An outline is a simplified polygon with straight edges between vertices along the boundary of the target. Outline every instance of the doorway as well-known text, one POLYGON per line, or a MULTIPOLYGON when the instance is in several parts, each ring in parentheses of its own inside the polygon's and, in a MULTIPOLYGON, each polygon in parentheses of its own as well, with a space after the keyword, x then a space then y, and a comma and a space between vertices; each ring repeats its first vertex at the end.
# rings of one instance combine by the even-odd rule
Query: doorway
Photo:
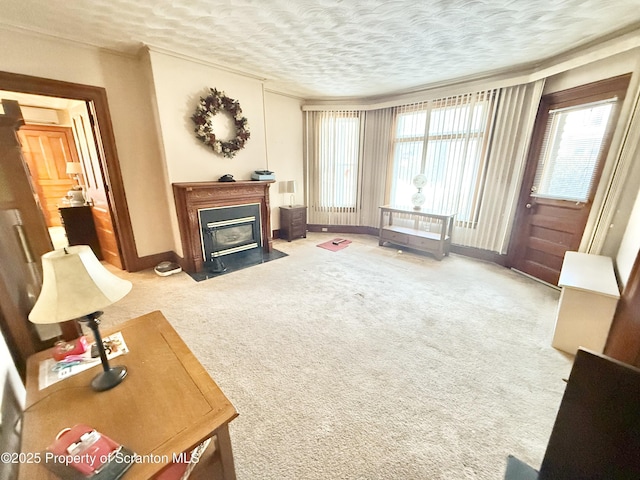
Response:
POLYGON ((105 185, 102 175, 96 141, 90 128, 91 122, 88 109, 83 101, 4 91, 0 91, 0 97, 18 101, 26 124, 18 130, 23 155, 55 249, 84 242, 91 245, 99 259, 103 260, 119 269, 123 268, 105 185), (87 210, 78 213, 72 210, 87 210))
MULTIPOLYGON (((27 357, 32 353, 48 346, 32 333, 32 324, 26 319, 41 286, 42 271, 38 256, 52 249, 44 218, 36 203, 34 192, 22 157, 19 153, 21 147, 16 137, 16 132, 22 123, 18 103, 14 101, 16 112, 4 111, 4 117, 7 124, 0 139, 0 157, 16 161, 1 161, 0 178, 6 187, 0 188, 0 212, 6 221, 6 228, 0 229, 2 262, 0 281, 0 326, 19 371, 23 374, 27 357)), ((142 269, 136 250, 125 194, 106 95, 104 88, 58 81, 0 71, 0 90, 4 91, 79 101, 88 113, 85 128, 92 132, 96 153, 96 179, 100 178, 105 191, 106 201, 112 220, 123 269, 133 271, 142 269)))
MULTIPOLYGON (((121 258, 121 268, 128 271, 135 271, 146 268, 146 264, 141 265, 136 249, 115 142, 106 93, 104 88, 5 72, 0 72, 0 90, 5 91, 80 102, 88 112, 86 118, 78 121, 83 122, 82 129, 91 132, 93 139, 87 135, 88 149, 93 146, 96 150, 94 170, 97 180, 101 179, 104 187, 105 202, 99 208, 110 213, 115 241, 111 248, 117 248, 121 258)), ((99 209, 97 203, 92 209, 94 213, 99 209)), ((95 225, 100 228, 98 218, 95 225)), ((85 174, 85 180, 92 177, 85 174)), ((95 185, 101 185, 98 180, 95 185)))
POLYGON ((581 243, 617 121, 631 75, 621 76, 543 96, 539 108, 524 176, 509 251, 509 264, 518 270, 552 285, 557 285, 564 256, 566 251, 577 251, 581 243))

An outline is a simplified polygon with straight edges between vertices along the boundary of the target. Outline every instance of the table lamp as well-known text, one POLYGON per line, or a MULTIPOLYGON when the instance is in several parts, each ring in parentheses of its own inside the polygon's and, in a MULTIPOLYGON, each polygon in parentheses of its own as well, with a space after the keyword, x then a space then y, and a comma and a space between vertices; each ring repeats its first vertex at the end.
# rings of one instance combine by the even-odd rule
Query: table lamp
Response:
POLYGON ((79 185, 80 183, 80 174, 82 174, 82 165, 78 162, 66 162, 66 172, 69 176, 74 178, 79 185))
POLYGON ((295 199, 296 188, 296 184, 295 180, 285 181, 284 192, 290 194, 290 202, 289 206, 293 206, 295 199))
POLYGON ((121 383, 128 373, 125 366, 110 367, 99 330, 99 318, 103 312, 99 310, 114 303, 129 293, 132 287, 131 282, 119 278, 108 271, 99 261, 88 245, 77 245, 42 254, 43 282, 41 292, 28 318, 32 323, 43 324, 57 323, 75 319, 84 323, 92 330, 103 367, 103 371, 94 378, 91 383, 93 390, 102 391, 110 389, 121 383))
POLYGON ((66 173, 71 177, 75 179, 76 184, 68 191, 66 196, 69 200, 71 206, 83 206, 86 202, 84 191, 84 187, 80 180, 80 176, 82 173, 82 165, 78 162, 66 162, 66 173))

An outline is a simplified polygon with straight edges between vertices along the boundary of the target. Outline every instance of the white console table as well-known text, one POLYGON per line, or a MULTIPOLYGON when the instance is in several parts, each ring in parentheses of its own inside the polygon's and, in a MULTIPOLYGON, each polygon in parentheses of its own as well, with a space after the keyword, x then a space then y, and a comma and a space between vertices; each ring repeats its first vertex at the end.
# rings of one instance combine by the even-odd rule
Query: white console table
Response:
POLYGON ((562 289, 560 297, 552 346, 568 353, 575 355, 579 346, 602 353, 616 308, 620 296, 611 258, 603 256, 568 251, 565 255, 558 284, 562 289))

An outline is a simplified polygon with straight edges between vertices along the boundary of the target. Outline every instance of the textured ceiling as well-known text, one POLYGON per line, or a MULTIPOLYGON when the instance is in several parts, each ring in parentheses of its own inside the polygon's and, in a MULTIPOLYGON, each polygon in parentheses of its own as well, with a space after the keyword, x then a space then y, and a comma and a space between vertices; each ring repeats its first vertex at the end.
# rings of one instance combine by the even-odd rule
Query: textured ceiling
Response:
POLYGON ((128 53, 136 53, 143 44, 198 58, 265 78, 265 87, 310 98, 353 97, 380 95, 540 61, 640 22, 640 0, 251 0, 0 0, 0 23, 128 53))

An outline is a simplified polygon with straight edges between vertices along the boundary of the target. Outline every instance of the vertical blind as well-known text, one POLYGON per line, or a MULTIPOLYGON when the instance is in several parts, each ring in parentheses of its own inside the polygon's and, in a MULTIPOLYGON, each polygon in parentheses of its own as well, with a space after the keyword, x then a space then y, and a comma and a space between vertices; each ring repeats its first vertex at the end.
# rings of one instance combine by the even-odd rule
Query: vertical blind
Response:
POLYGON ((417 190, 411 183, 416 174, 424 174, 427 180, 422 192, 426 200, 422 208, 426 211, 456 213, 458 221, 475 222, 486 161, 486 153, 491 130, 496 92, 491 90, 405 106, 395 108, 396 112, 393 171, 393 180, 390 198, 392 204, 398 206, 411 206, 410 196, 417 190))
POLYGON ((392 108, 387 108, 364 112, 364 126, 362 170, 361 207, 358 225, 369 226, 378 226, 380 217, 379 206, 388 203, 388 191, 390 183, 389 171, 392 157, 393 131, 393 112, 392 108))
POLYGON ((476 224, 473 228, 458 225, 454 230, 453 242, 457 244, 504 254, 507 250, 519 191, 536 114, 544 84, 544 79, 533 83, 501 89, 498 95, 491 138, 489 144, 486 169, 476 224))
POLYGON ((360 181, 361 136, 362 124, 360 111, 324 111, 322 112, 307 112, 306 124, 312 136, 311 147, 308 151, 308 170, 313 181, 308 184, 310 215, 310 223, 333 224, 349 224, 355 222, 357 217, 360 181))
POLYGON ((305 111, 305 164, 310 224, 349 225, 377 227, 379 222, 379 206, 390 203, 411 208, 411 195, 417 191, 411 182, 418 173, 426 174, 428 181, 422 192, 427 197, 422 210, 448 210, 457 214, 452 240, 454 244, 506 253, 519 188, 534 120, 544 81, 530 84, 466 94, 393 107, 365 111, 349 110, 305 111))

